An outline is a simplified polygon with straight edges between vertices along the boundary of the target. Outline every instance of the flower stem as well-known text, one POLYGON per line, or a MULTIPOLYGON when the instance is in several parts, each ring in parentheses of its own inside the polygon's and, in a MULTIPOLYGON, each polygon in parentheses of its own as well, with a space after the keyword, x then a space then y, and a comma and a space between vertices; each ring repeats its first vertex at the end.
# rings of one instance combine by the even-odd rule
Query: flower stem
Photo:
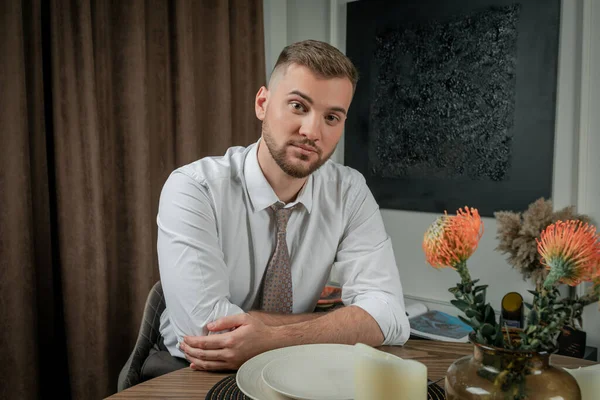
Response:
POLYGON ((542 292, 545 294, 544 292, 551 288, 563 275, 563 272, 558 269, 552 269, 547 276, 545 281, 543 285, 542 286, 542 292))
POLYGON ((470 285, 472 281, 466 263, 466 261, 462 261, 455 265, 456 270, 461 278, 462 283, 465 285, 470 285))

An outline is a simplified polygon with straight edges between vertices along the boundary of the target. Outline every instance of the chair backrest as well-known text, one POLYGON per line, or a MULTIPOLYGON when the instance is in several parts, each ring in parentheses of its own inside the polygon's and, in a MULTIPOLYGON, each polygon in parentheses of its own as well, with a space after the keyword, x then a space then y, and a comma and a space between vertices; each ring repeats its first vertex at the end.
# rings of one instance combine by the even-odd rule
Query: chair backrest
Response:
POLYGON ((149 292, 145 305, 137 339, 131 355, 119 374, 118 387, 119 392, 140 382, 141 370, 145 360, 149 355, 151 348, 157 343, 160 338, 160 317, 166 307, 161 282, 157 281, 149 292))
POLYGON ((140 332, 147 336, 148 339, 152 346, 157 342, 160 336, 160 318, 166 306, 161 283, 159 280, 151 289, 148 296, 145 307, 140 332))

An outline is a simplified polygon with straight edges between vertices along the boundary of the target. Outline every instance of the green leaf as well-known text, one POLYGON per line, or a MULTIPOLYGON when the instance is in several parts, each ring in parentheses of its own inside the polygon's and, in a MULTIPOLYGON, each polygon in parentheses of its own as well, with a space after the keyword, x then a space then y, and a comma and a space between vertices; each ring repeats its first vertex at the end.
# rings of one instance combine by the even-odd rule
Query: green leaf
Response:
POLYGON ((471 320, 459 315, 459 319, 470 326, 475 329, 477 329, 479 328, 481 324, 476 320, 471 320))
POLYGON ((539 295, 540 294, 536 291, 532 290, 528 290, 528 292, 534 296, 536 299, 539 295))
POLYGON ((496 325, 496 331, 494 340, 493 344, 498 347, 504 347, 504 337, 501 331, 501 327, 498 323, 498 325, 496 325))
POLYGON ((529 310, 533 309, 533 305, 530 303, 524 302, 525 306, 529 309, 531 309, 529 310))
POLYGON ((526 329, 524 330, 524 334, 529 335, 530 335, 534 326, 538 326, 536 325, 528 325, 526 329))
POLYGON ((483 336, 488 337, 492 336, 495 332, 495 330, 493 326, 487 323, 484 323, 481 327, 481 331, 483 336))
POLYGON ((476 339, 479 343, 483 344, 487 343, 481 331, 477 331, 476 335, 476 339))
POLYGON ((474 328, 476 328, 471 321, 471 320, 459 315, 458 318, 463 322, 474 328))
POLYGON ((527 334, 523 332, 519 332, 519 337, 520 335, 521 340, 523 343, 527 342, 528 338, 527 334))
POLYGON ((484 322, 492 324, 496 323, 495 322, 495 314, 492 307, 488 304, 487 304, 485 308, 484 315, 484 322))
POLYGON ((464 312, 470 305, 466 301, 460 300, 450 300, 451 304, 452 304, 459 309, 464 312))
POLYGON ((475 298, 475 302, 476 304, 480 304, 485 302, 485 293, 479 293, 481 294, 477 294, 475 298))
POLYGON ((502 328, 500 324, 498 324, 495 326, 496 334, 501 334, 502 328))
POLYGON ((530 326, 531 325, 537 325, 539 322, 539 316, 537 311, 535 310, 530 310, 528 318, 530 326))
POLYGON ((473 290, 474 293, 478 293, 478 292, 487 288, 489 286, 487 285, 478 285, 480 286, 475 286, 473 290))
POLYGON ((482 316, 481 313, 476 310, 472 308, 469 308, 465 310, 465 312, 466 316, 470 318, 475 318, 479 320, 480 321, 482 320, 482 316))

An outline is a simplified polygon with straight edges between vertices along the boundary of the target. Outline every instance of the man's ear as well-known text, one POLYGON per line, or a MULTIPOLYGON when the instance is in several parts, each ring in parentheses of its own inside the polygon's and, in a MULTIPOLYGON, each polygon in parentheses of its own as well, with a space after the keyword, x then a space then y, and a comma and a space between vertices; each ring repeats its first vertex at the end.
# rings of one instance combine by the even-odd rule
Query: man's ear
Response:
POLYGON ((257 93, 255 100, 255 112, 258 119, 262 121, 264 120, 266 113, 266 109, 268 102, 269 94, 269 90, 264 86, 262 86, 257 93))

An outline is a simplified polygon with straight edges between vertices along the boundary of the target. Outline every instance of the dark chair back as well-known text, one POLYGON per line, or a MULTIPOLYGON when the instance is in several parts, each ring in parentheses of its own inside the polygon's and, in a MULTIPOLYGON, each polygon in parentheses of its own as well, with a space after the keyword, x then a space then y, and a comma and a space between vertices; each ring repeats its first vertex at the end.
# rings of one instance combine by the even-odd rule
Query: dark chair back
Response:
POLYGON ((161 336, 159 331, 160 325, 160 317, 165 309, 165 302, 161 283, 159 280, 151 289, 147 298, 141 323, 136 343, 129 358, 119 374, 118 383, 118 390, 119 392, 137 384, 140 382, 142 367, 152 348, 158 341, 161 336))

